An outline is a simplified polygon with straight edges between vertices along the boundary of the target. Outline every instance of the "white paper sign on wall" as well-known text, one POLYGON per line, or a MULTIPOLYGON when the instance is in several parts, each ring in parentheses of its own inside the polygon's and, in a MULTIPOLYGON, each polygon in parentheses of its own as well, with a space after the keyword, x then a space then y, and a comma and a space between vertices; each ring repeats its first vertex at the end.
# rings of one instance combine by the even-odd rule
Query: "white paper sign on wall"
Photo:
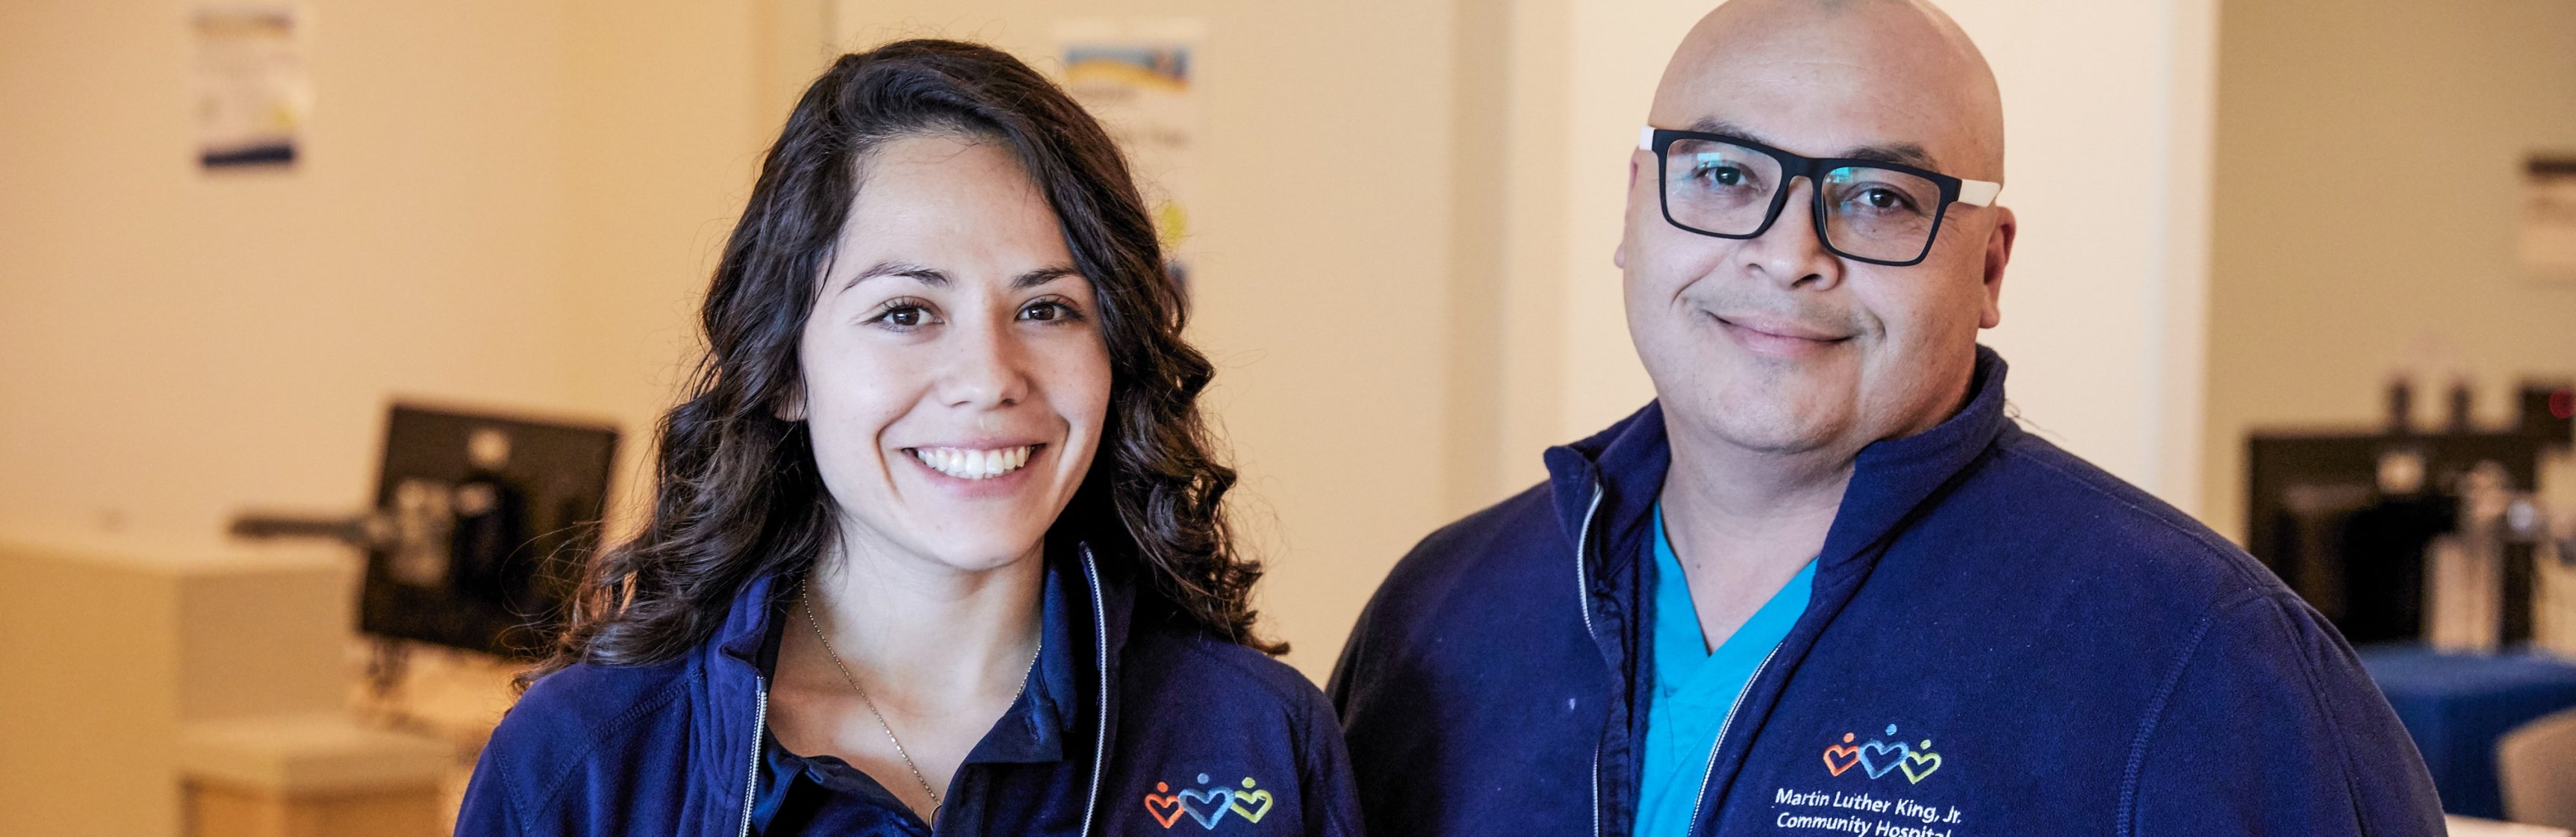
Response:
POLYGON ((2535 155, 2527 159, 2522 193, 2523 203, 2518 240, 2519 259, 2529 277, 2541 282, 2576 284, 2576 155, 2535 155))
POLYGON ((296 7, 272 5, 206 5, 195 9, 189 19, 194 50, 191 81, 197 149, 201 165, 206 169, 292 165, 299 154, 299 135, 312 100, 300 15, 296 7))
POLYGON ((1200 128, 1199 88, 1195 73, 1206 25, 1198 19, 1134 20, 1069 20, 1057 24, 1055 38, 1062 63, 1062 81, 1071 95, 1098 119, 1125 153, 1160 234, 1169 271, 1186 299, 1191 277, 1186 248, 1196 207, 1196 160, 1200 128))

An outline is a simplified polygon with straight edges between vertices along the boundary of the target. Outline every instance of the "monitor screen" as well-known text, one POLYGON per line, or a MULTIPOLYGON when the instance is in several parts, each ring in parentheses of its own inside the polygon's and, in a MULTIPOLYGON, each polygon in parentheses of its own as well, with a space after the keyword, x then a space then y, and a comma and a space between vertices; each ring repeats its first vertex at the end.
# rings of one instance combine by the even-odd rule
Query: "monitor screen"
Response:
POLYGON ((369 550, 360 601, 360 629, 366 633, 524 659, 542 656, 564 616, 564 602, 597 544, 617 438, 614 427, 396 404, 390 410, 375 503, 375 546, 369 550))

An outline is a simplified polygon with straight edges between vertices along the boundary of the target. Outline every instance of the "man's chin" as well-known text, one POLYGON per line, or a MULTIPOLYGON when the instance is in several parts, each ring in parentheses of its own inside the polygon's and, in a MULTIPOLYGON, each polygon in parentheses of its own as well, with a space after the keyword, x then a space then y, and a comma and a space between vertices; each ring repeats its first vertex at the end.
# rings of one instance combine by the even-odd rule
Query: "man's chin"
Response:
POLYGON ((1793 456, 1811 453, 1831 447, 1839 435, 1816 428, 1806 427, 1762 427, 1740 429, 1720 434, 1720 441, 1745 452, 1778 456, 1793 456))
POLYGON ((1756 414, 1719 415, 1713 421, 1684 423, 1707 427, 1712 441, 1749 453, 1786 456, 1810 453, 1834 447, 1844 435, 1850 423, 1816 410, 1777 409, 1760 411, 1756 414))

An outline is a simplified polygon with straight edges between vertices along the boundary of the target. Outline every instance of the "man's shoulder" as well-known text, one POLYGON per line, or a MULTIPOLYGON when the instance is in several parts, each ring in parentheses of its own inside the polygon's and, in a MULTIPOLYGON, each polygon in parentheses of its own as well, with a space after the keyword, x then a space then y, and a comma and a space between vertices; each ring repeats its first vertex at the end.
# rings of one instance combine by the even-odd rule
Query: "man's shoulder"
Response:
POLYGON ((1387 586, 1447 585, 1475 578, 1495 578, 1494 571, 1502 566, 1569 560, 1574 547, 1557 517, 1551 484, 1542 482, 1446 525, 1425 536, 1399 561, 1388 577, 1387 586))
POLYGON ((2128 579, 2186 595, 2193 602, 2212 607, 2248 596, 2289 595, 2285 586, 2246 551, 2170 503, 2049 442, 2026 433, 2015 432, 1998 441, 1995 461, 1967 499, 1995 516, 1995 526, 2014 540, 2045 545, 2057 564, 2069 573, 2128 579))
POLYGON ((1543 483, 1458 520, 1426 536, 1395 565, 1364 608, 1344 648, 1332 691, 1338 703, 1355 680, 1385 679, 1390 667, 1419 672, 1423 666, 1490 666, 1498 649, 1515 650, 1514 660, 1537 665, 1545 649, 1583 645, 1577 591, 1581 580, 1574 558, 1575 547, 1558 517, 1551 489, 1543 483))

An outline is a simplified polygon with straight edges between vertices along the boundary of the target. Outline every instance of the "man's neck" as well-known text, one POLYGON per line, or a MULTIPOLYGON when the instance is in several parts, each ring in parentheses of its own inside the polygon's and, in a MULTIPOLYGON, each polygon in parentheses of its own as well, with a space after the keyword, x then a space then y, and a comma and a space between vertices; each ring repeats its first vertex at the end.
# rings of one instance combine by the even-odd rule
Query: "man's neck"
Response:
POLYGON ((1804 562, 1820 549, 1852 476, 1854 458, 1831 453, 1780 455, 1749 451, 1722 444, 1696 444, 1678 435, 1671 440, 1672 462, 1660 495, 1676 550, 1707 557, 1804 562))
POLYGON ((1720 644, 1819 553, 1853 473, 1854 457, 1836 452, 1777 455, 1719 444, 1700 444, 1677 433, 1668 438, 1673 460, 1660 494, 1666 532, 1690 588, 1705 640, 1711 648, 1720 644))

